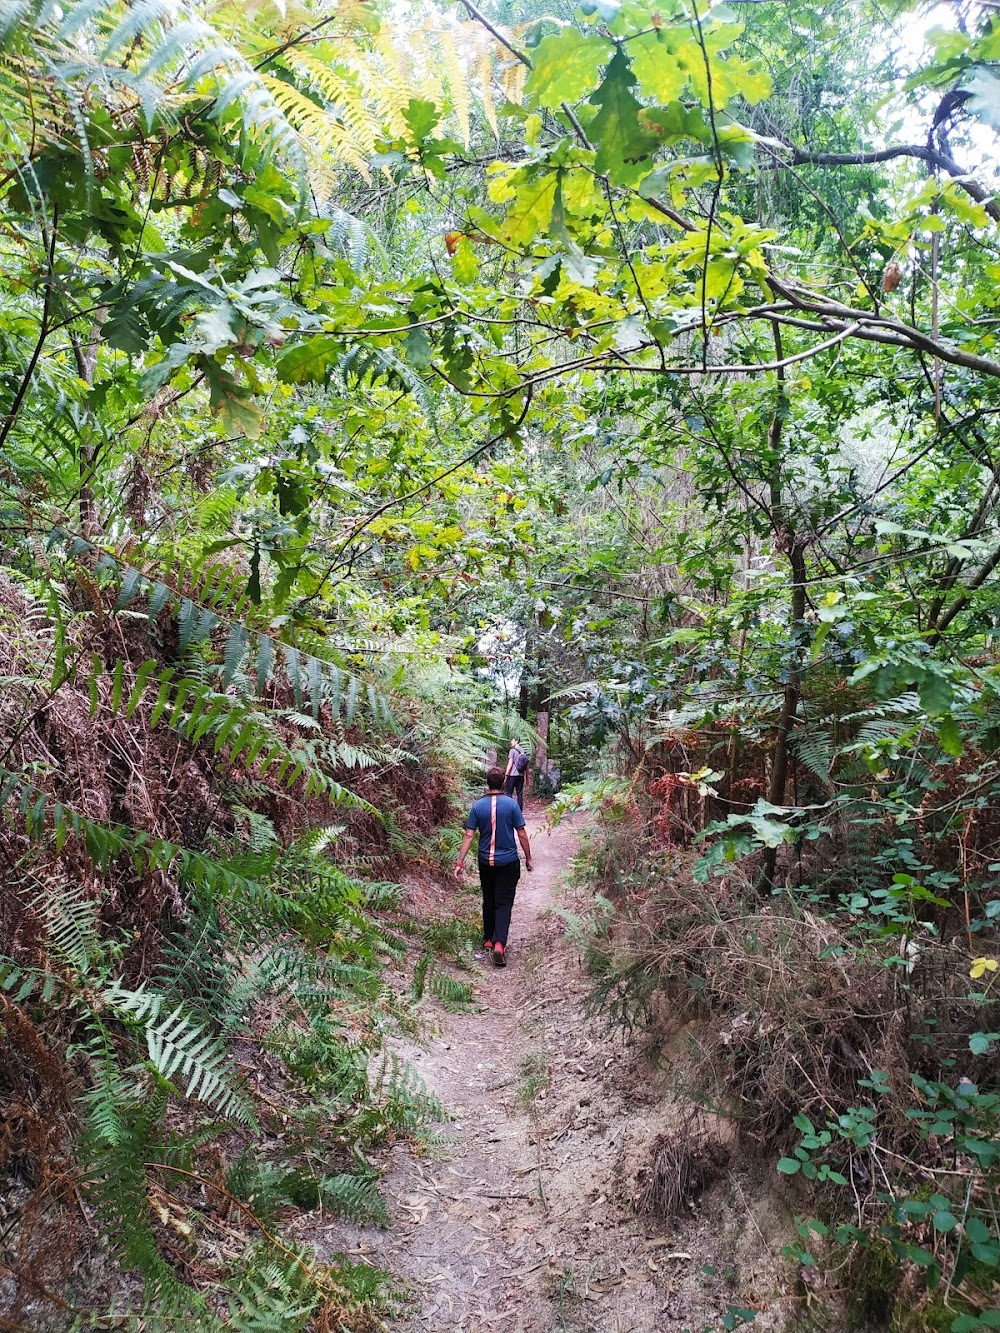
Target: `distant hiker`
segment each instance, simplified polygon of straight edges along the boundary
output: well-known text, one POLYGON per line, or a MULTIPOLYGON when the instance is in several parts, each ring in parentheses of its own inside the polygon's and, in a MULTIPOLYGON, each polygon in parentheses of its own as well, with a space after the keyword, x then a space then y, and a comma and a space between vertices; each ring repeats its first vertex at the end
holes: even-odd
POLYGON ((500 968, 506 965, 506 946, 520 868, 515 834, 524 852, 527 871, 532 871, 531 849, 523 814, 518 803, 502 792, 505 776, 504 771, 495 765, 486 774, 487 792, 472 805, 466 823, 466 828, 454 871, 456 878, 461 876, 463 863, 478 829, 478 866, 482 890, 484 954, 491 954, 495 965, 500 968))
POLYGON ((507 796, 515 797, 519 806, 523 810, 523 797, 525 774, 530 764, 530 755, 521 747, 518 739, 512 737, 510 747, 506 771, 504 775, 504 791, 507 796))

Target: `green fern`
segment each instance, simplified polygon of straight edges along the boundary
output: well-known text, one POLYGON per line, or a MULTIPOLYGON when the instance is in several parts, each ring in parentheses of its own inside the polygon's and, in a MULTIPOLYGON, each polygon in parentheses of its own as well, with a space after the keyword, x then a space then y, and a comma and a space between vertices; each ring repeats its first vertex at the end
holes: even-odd
POLYGON ((262 1160, 257 1152, 245 1149, 227 1171, 224 1180, 226 1190, 233 1196, 247 1205, 259 1221, 269 1226, 274 1224, 281 1209, 294 1201, 286 1185, 290 1173, 279 1163, 262 1160))
POLYGON ((411 993, 415 1002, 419 1003, 424 995, 428 973, 432 960, 432 956, 429 951, 425 951, 420 957, 415 965, 411 982, 411 993))
POLYGON ((57 893, 46 892, 40 903, 49 936, 50 949, 54 957, 78 972, 87 972, 100 948, 97 926, 98 904, 87 896, 82 885, 62 887, 57 893))
POLYGON ((282 159, 291 169, 304 196, 307 190, 308 162, 300 137, 276 101, 264 76, 193 8, 186 5, 165 6, 160 0, 143 0, 130 6, 115 0, 84 0, 64 6, 9 5, 4 17, 6 42, 21 52, 24 65, 10 67, 12 92, 24 102, 45 98, 44 118, 56 127, 71 121, 88 182, 93 182, 95 171, 84 98, 113 85, 128 87, 140 101, 147 126, 173 127, 177 87, 207 99, 202 112, 218 118, 238 104, 249 133, 259 139, 266 152, 282 159))
POLYGON ((226 1291, 227 1313, 225 1327, 243 1333, 292 1333, 306 1328, 321 1298, 321 1294, 315 1290, 311 1291, 287 1269, 273 1262, 263 1268, 233 1274, 226 1291))
POLYGON ((150 1288, 160 1295, 188 1301, 192 1294, 179 1281, 160 1255, 150 1217, 145 1163, 150 1159, 157 1128, 166 1109, 166 1093, 158 1092, 143 1101, 133 1098, 120 1107, 115 1123, 115 1133, 110 1139, 104 1134, 108 1124, 106 1109, 99 1104, 85 1126, 82 1149, 86 1167, 85 1186, 111 1238, 118 1245, 125 1266, 141 1275, 150 1288))
POLYGON ((429 989, 434 998, 446 1008, 452 1011, 460 1011, 472 1003, 474 996, 471 986, 452 977, 440 969, 435 969, 431 974, 428 984, 429 989))
POLYGON ((361 890, 363 904, 369 910, 382 912, 399 910, 402 900, 403 888, 399 883, 383 881, 376 881, 363 884, 361 890))
POLYGON ((833 738, 829 732, 809 727, 793 734, 793 747, 796 758, 807 770, 825 784, 829 782, 831 770, 834 760, 833 738))
MULTIPOLYGON (((281 642, 274 636, 235 617, 246 605, 232 596, 237 582, 233 570, 185 564, 173 570, 166 563, 160 578, 153 577, 120 560, 111 550, 97 547, 64 530, 57 530, 52 544, 61 544, 70 561, 97 559, 102 578, 115 592, 114 609, 119 615, 143 600, 150 621, 169 611, 176 616, 182 657, 226 634, 217 675, 222 689, 214 692, 217 698, 227 698, 227 688, 238 681, 248 685, 252 676, 243 674, 244 663, 253 661, 252 680, 258 694, 283 676, 291 684, 298 709, 307 703, 316 718, 322 706, 351 726, 363 696, 374 723, 392 728, 393 722, 388 700, 369 683, 365 690, 359 677, 346 670, 329 643, 315 635, 301 634, 310 651, 281 642)), ((143 676, 128 693, 127 714, 131 717, 155 671, 155 683, 180 689, 188 672, 178 674, 176 667, 156 672, 156 659, 142 664, 143 676)), ((89 670, 98 676, 101 662, 92 657, 89 670)), ((113 711, 120 706, 116 696, 113 711)))
POLYGON ((384 1199, 371 1176, 342 1173, 337 1175, 321 1178, 317 1183, 318 1200, 325 1209, 360 1223, 369 1223, 388 1228, 391 1222, 384 1199))
POLYGON ((436 953, 446 955, 458 964, 467 964, 469 955, 479 939, 479 922, 459 917, 437 919, 424 927, 423 936, 427 948, 436 953))
POLYGON ((443 1121, 449 1117, 439 1099, 428 1090, 421 1076, 411 1067, 390 1051, 377 1066, 373 1079, 373 1090, 379 1106, 388 1124, 394 1128, 413 1131, 432 1121, 443 1121))

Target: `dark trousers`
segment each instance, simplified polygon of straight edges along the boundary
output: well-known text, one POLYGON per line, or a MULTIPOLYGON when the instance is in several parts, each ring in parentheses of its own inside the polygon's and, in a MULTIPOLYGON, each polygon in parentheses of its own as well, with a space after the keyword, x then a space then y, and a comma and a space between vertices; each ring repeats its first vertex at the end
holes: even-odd
POLYGON ((506 946, 516 889, 520 874, 520 860, 508 864, 491 866, 480 859, 478 863, 483 899, 483 939, 506 946))
POLYGON ((523 810, 524 774, 512 774, 508 776, 505 783, 504 794, 517 800, 519 808, 523 810))

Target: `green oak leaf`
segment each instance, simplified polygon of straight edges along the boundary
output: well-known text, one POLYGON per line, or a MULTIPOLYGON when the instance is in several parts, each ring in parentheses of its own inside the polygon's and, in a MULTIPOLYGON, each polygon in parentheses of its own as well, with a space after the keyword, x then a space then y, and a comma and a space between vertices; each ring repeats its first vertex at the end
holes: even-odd
POLYGON ((939 743, 946 754, 957 758, 962 754, 963 746, 962 734, 958 722, 951 714, 944 716, 939 723, 937 735, 939 743))
POLYGON ((525 84, 525 95, 536 105, 551 109, 558 108, 563 102, 576 103, 593 89, 598 80, 599 68, 611 58, 613 47, 609 41, 595 34, 585 34, 575 27, 567 26, 557 33, 544 37, 532 54, 532 67, 525 84))
POLYGON ((261 410, 252 402, 245 388, 238 383, 234 376, 219 366, 210 358, 203 358, 202 363, 210 392, 210 406, 213 413, 219 418, 229 435, 244 435, 253 440, 258 439, 263 428, 263 418, 261 410))
POLYGON ((283 352, 277 362, 278 378, 285 383, 321 382, 343 353, 343 347, 338 339, 329 335, 319 335, 297 344, 283 352))
POLYGON ((687 139, 706 144, 711 144, 712 134, 701 107, 695 106, 689 108, 679 101, 674 100, 665 105, 642 108, 640 123, 650 134, 655 134, 661 141, 672 142, 687 139))
POLYGON ((568 281, 580 287, 587 288, 594 287, 602 266, 602 260, 587 256, 575 246, 569 253, 561 257, 561 268, 562 276, 568 281))
POLYGON ((949 681, 944 675, 930 669, 922 671, 917 681, 917 687, 922 708, 933 717, 940 717, 948 711, 953 701, 953 691, 949 681))
POLYGON ((612 181, 618 182, 623 179, 622 165, 640 161, 650 153, 657 142, 657 137, 644 128, 639 115, 644 109, 632 93, 636 80, 627 57, 622 50, 618 50, 608 66, 603 82, 589 100, 600 109, 587 126, 588 137, 596 146, 595 167, 599 174, 607 174, 612 181))
POLYGON ((548 230, 552 215, 558 177, 556 172, 546 172, 531 179, 526 177, 518 181, 516 195, 504 219, 504 233, 510 242, 517 245, 530 243, 538 233, 548 230))
POLYGON ((433 354, 433 346, 429 337, 423 328, 416 327, 405 336, 403 344, 407 361, 417 370, 425 370, 430 366, 433 354))
POLYGON ((132 355, 142 354, 148 347, 149 337, 136 312, 127 304, 122 304, 113 308, 113 313, 102 328, 101 334, 109 346, 132 355))
POLYGON ((419 145, 430 136, 440 119, 440 114, 434 102, 416 98, 411 98, 402 113, 404 119, 412 135, 414 142, 419 145))
POLYGON ((193 353, 193 349, 186 343, 174 343, 167 350, 163 357, 148 368, 139 378, 139 389, 142 394, 149 395, 153 394, 168 381, 173 371, 185 363, 193 353))
POLYGON ((706 300, 711 301, 719 301, 734 300, 742 290, 743 282, 737 272, 736 260, 723 256, 711 258, 704 267, 702 286, 706 300))

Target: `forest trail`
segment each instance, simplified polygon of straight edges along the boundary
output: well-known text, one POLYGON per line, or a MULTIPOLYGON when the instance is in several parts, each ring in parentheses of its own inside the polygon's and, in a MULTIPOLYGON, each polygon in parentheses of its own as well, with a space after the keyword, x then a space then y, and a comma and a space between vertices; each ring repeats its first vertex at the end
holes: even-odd
POLYGON ((658 1133, 669 1126, 670 1109, 634 1051, 582 1010, 590 983, 553 907, 566 903, 565 876, 583 831, 579 817, 549 829, 542 805, 526 809, 535 869, 521 876, 512 925, 508 968, 502 971, 483 961, 473 1010, 456 1015, 437 1008, 423 1042, 396 1046, 452 1115, 436 1145, 421 1155, 406 1143, 392 1148, 383 1185, 394 1227, 337 1227, 330 1239, 353 1259, 383 1266, 406 1285, 411 1301, 392 1325, 394 1333, 479 1333, 501 1327, 514 1333, 642 1333, 655 1329, 717 1329, 737 1294, 716 1253, 725 1245, 718 1228, 692 1222, 676 1229, 636 1213, 630 1191, 658 1133))

